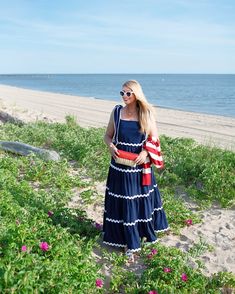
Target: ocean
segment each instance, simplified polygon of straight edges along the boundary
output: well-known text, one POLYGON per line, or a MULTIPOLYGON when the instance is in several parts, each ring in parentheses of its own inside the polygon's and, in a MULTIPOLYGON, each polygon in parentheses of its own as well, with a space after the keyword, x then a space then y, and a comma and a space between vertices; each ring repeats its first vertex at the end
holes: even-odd
POLYGON ((153 105, 168 108, 196 112, 226 116, 235 117, 235 74, 17 74, 15 75, 11 74, 9 75, 0 75, 0 84, 8 85, 37 90, 82 96, 93 97, 98 99, 115 100, 120 103, 121 99, 119 94, 122 84, 126 81, 132 79, 139 81, 149 102, 153 105))

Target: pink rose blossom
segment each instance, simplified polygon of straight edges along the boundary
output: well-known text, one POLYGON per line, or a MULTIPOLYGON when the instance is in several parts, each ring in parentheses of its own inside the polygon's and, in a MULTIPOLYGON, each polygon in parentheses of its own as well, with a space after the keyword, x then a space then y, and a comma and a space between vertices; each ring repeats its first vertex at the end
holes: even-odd
POLYGON ((97 230, 102 230, 102 225, 96 222, 95 223, 94 225, 97 230))
POLYGON ((157 254, 158 250, 157 252, 157 249, 152 249, 151 252, 153 255, 157 254))
POLYGON ((44 251, 48 251, 49 250, 49 246, 47 242, 41 242, 40 245, 41 250, 44 251))
POLYGON ((153 258, 153 254, 151 253, 147 255, 148 260, 149 259, 152 259, 153 258))
POLYGON ((103 286, 103 280, 101 279, 96 279, 96 287, 98 288, 102 288, 103 286))
POLYGON ((152 290, 147 293, 149 294, 158 294, 158 292, 154 290, 152 290))
POLYGON ((164 272, 171 272, 171 268, 165 267, 164 270, 164 272))
POLYGON ((53 211, 48 211, 48 216, 50 217, 54 214, 53 211))
POLYGON ((24 245, 21 247, 21 251, 27 251, 27 247, 28 246, 24 245))
POLYGON ((185 220, 186 225, 189 226, 193 224, 192 219, 189 219, 185 220))
POLYGON ((157 252, 157 249, 153 249, 152 248, 151 253, 148 254, 147 257, 149 259, 153 258, 154 255, 157 254, 158 250, 157 252))
POLYGON ((181 276, 181 280, 185 282, 189 279, 188 278, 186 274, 184 272, 181 276))

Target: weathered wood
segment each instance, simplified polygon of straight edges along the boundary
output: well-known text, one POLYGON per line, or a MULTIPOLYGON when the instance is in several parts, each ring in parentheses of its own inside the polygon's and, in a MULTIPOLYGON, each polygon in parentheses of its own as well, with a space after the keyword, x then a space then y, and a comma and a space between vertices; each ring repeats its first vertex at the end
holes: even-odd
POLYGON ((18 142, 4 141, 0 141, 0 150, 6 151, 25 156, 27 156, 33 153, 37 155, 44 160, 48 161, 51 160, 56 161, 60 160, 60 156, 56 151, 39 148, 26 144, 18 142))

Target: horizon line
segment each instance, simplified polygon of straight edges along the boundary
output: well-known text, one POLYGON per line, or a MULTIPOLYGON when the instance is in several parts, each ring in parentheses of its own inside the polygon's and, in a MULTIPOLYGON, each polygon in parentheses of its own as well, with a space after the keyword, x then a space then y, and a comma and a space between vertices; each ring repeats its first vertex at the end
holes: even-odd
POLYGON ((145 73, 139 73, 141 72, 135 73, 124 73, 116 72, 118 73, 113 72, 107 73, 98 72, 90 73, 76 73, 62 72, 58 73, 48 72, 43 73, 39 72, 32 72, 30 73, 0 73, 0 75, 90 75, 94 74, 105 75, 159 75, 174 75, 172 74, 181 75, 234 75, 235 73, 215 73, 207 72, 209 73, 191 72, 186 72, 182 73, 178 72, 171 72, 167 73, 167 72, 145 73))

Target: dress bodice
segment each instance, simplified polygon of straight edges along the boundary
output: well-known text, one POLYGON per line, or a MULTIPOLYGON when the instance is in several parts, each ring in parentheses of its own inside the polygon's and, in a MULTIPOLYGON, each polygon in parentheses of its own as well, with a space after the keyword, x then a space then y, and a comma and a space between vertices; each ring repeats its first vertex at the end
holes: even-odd
POLYGON ((117 147, 122 150, 130 151, 131 152, 138 153, 141 151, 143 143, 145 140, 145 134, 141 133, 140 130, 140 125, 138 121, 136 121, 124 120, 120 119, 118 134, 118 142, 117 147))
POLYGON ((140 153, 142 149, 143 144, 145 140, 145 134, 140 132, 140 125, 138 121, 132 120, 127 120, 121 119, 121 109, 124 108, 120 105, 115 106, 114 114, 115 132, 113 140, 116 145, 117 148, 123 150, 130 152, 136 153, 140 153))

